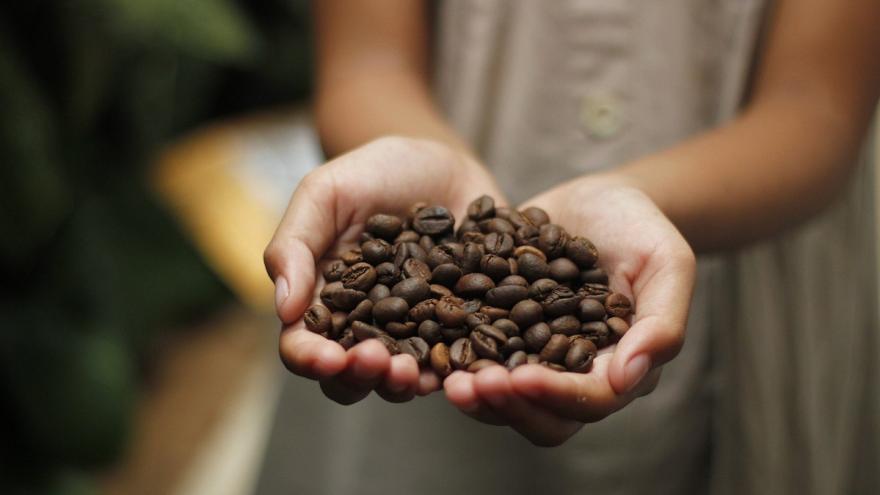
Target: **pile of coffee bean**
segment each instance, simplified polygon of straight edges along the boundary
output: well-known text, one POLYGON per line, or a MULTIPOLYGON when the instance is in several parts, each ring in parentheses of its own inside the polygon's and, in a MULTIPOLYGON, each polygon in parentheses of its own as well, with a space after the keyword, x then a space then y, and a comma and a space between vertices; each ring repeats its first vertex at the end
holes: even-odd
POLYGON ((527 363, 538 363, 560 371, 588 373, 598 349, 613 343, 628 330, 632 304, 626 296, 609 290, 607 273, 596 265, 599 254, 590 239, 569 235, 564 228, 552 223, 546 211, 532 206, 521 211, 496 205, 490 196, 482 196, 469 205, 466 218, 455 231, 455 218, 446 207, 415 204, 405 217, 379 213, 368 218, 359 248, 350 249, 322 269, 326 284, 320 294, 322 304, 312 305, 303 316, 308 329, 339 342, 346 349, 366 339, 377 339, 393 354, 410 353, 422 367, 430 367, 443 378, 456 369, 474 371, 500 363, 511 369, 527 363))

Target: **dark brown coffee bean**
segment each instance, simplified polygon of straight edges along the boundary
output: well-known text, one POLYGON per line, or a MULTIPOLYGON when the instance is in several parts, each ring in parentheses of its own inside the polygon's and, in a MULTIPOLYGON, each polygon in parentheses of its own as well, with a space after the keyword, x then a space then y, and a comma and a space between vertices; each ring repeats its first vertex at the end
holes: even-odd
POLYGON ((583 237, 575 236, 568 241, 564 254, 582 270, 590 269, 598 260, 598 250, 592 242, 583 237))
POLYGON ((606 323, 609 328, 617 337, 621 337, 628 331, 630 327, 626 320, 619 317, 611 317, 607 319, 606 323))
POLYGON ((478 359, 472 363, 467 369, 468 372, 475 373, 483 369, 487 368, 491 366, 495 366, 499 365, 499 363, 490 359, 478 359))
POLYGON ((585 283, 577 290, 577 294, 583 298, 594 299, 604 304, 608 295, 610 294, 610 289, 607 285, 594 283, 585 283))
POLYGON ((467 327, 441 327, 440 332, 442 336, 444 341, 451 345, 452 343, 461 338, 465 338, 469 335, 470 331, 467 327))
POLYGON ((315 304, 309 307, 303 317, 307 329, 315 333, 326 333, 332 330, 332 316, 330 310, 324 306, 315 304))
POLYGON ((384 333, 376 337, 377 340, 385 346, 385 347, 392 356, 400 353, 400 349, 396 339, 387 333, 384 333))
POLYGON ((412 230, 404 230, 395 238, 392 244, 396 244, 408 242, 413 242, 418 243, 421 237, 418 233, 412 230))
POLYGON ((556 289, 559 285, 557 281, 547 278, 535 280, 528 288, 528 297, 540 302, 550 295, 554 289, 556 289))
POLYGON ((487 304, 498 307, 508 309, 512 308, 515 304, 524 299, 528 298, 528 288, 518 285, 509 285, 505 286, 499 286, 488 291, 485 295, 485 300, 487 304))
POLYGON ((500 351, 504 356, 508 356, 513 353, 522 351, 526 348, 525 342, 523 338, 518 336, 508 338, 507 342, 500 347, 500 351))
POLYGON ((491 324, 492 321, 489 315, 479 312, 468 314, 465 319, 465 326, 469 329, 473 330, 475 328, 480 325, 487 324, 491 324))
POLYGON ((427 299, 418 303, 409 310, 409 319, 420 324, 423 321, 435 318, 435 306, 438 301, 435 299, 427 299))
POLYGON ((345 288, 365 292, 369 291, 377 281, 377 275, 375 269, 368 263, 363 262, 350 266, 343 274, 341 280, 345 288))
POLYGON ((538 247, 546 254, 548 259, 554 259, 564 255, 566 246, 568 241, 568 235, 564 228, 554 224, 545 224, 540 227, 539 234, 538 247))
POLYGON ((531 282, 540 279, 549 277, 549 265, 545 260, 532 253, 527 252, 518 257, 517 256, 518 270, 518 274, 522 276, 531 282))
POLYGON ((480 244, 469 242, 464 245, 460 257, 455 261, 465 274, 479 271, 480 261, 483 255, 480 244))
POLYGON ((479 221, 478 225, 480 229, 484 234, 495 233, 503 234, 504 233, 512 235, 514 234, 516 229, 513 226, 509 221, 497 217, 479 221))
POLYGON ((396 243, 393 248, 393 262, 398 268, 402 268, 403 264, 407 259, 414 258, 424 262, 427 258, 427 254, 423 248, 418 243, 412 242, 396 243))
POLYGON ((539 354, 542 361, 546 361, 550 363, 556 363, 558 364, 563 362, 569 349, 570 345, 569 339, 566 335, 558 334, 553 334, 539 354))
POLYGON ((584 336, 595 344, 599 348, 605 347, 609 343, 610 337, 610 330, 607 324, 601 321, 595 321, 582 324, 581 328, 581 332, 584 336))
POLYGON ((368 298, 374 303, 380 300, 385 298, 390 297, 390 289, 385 284, 377 283, 368 293, 368 298))
POLYGON ((429 206, 419 210, 413 218, 413 230, 424 235, 441 235, 452 231, 455 221, 451 212, 446 208, 442 206, 429 206))
POLYGON ((426 263, 433 269, 441 265, 455 263, 455 248, 450 245, 437 245, 428 252, 426 263))
POLYGON ((542 260, 546 262, 547 260, 546 254, 542 251, 536 247, 528 245, 523 245, 515 248, 513 255, 514 257, 518 258, 526 254, 532 254, 536 256, 542 260))
POLYGON ((470 273, 461 277, 456 284, 453 290, 458 296, 466 298, 474 298, 481 297, 489 290, 495 288, 495 285, 491 278, 481 273, 470 273))
POLYGON ((597 300, 591 299, 582 299, 579 304, 577 314, 582 322, 597 321, 602 321, 605 317, 605 306, 597 300))
POLYGON ((527 354, 522 351, 518 351, 511 354, 507 360, 505 364, 508 370, 512 370, 517 367, 527 364, 528 360, 527 354))
POLYGON ((373 317, 379 325, 384 325, 391 321, 403 322, 406 318, 410 307, 405 298, 393 296, 380 300, 373 305, 372 312, 373 317))
POLYGON ((567 287, 560 285, 555 288, 541 301, 541 305, 545 314, 549 317, 555 317, 574 314, 577 310, 581 298, 576 295, 572 290, 567 287))
POLYGON ((466 338, 459 338, 453 342, 449 349, 449 359, 454 369, 464 370, 477 359, 477 355, 473 348, 470 340, 466 338))
POLYGON ((610 293, 606 299, 605 303, 605 307, 608 314, 619 318, 627 318, 632 312, 632 305, 629 299, 624 295, 620 293, 610 293))
POLYGON ((476 221, 466 217, 463 221, 456 232, 456 234, 459 238, 464 237, 467 233, 479 232, 479 228, 476 221))
POLYGON ((431 270, 426 263, 415 258, 409 258, 402 264, 402 271, 405 277, 410 278, 421 278, 427 281, 430 281, 431 275, 431 270))
POLYGON ((368 299, 363 299, 348 315, 346 321, 350 325, 352 322, 357 321, 372 322, 372 316, 373 302, 368 299))
POLYGON ((532 206, 522 210, 522 214, 526 217, 531 224, 537 227, 550 223, 550 218, 546 211, 540 208, 532 206))
POLYGON ((377 279, 377 283, 387 286, 392 286, 401 280, 401 276, 399 268, 391 262, 385 262, 380 264, 375 268, 377 279))
POLYGON ((525 299, 515 304, 510 312, 509 318, 521 328, 527 328, 544 319, 542 306, 538 303, 530 299, 525 299))
POLYGON ((554 260, 549 263, 549 270, 550 278, 562 283, 572 281, 574 281, 579 278, 580 273, 575 263, 567 258, 562 257, 554 260))
POLYGON ((563 361, 568 371, 579 373, 586 373, 591 369, 593 360, 597 352, 596 346, 589 340, 585 339, 579 339, 571 343, 563 361))
POLYGON ((480 268, 481 272, 494 280, 500 280, 510 275, 510 265, 507 259, 492 254, 488 254, 481 257, 480 268))
POLYGON ((479 325, 474 329, 470 335, 471 343, 474 350, 480 357, 486 358, 498 361, 502 358, 501 349, 508 341, 507 337, 502 330, 490 325, 479 325))
POLYGON ((540 356, 537 354, 532 353, 527 355, 527 364, 539 364, 540 362, 540 356))
POLYGON ((418 325, 418 336, 425 340, 428 344, 433 345, 443 340, 440 324, 432 320, 425 320, 418 325))
POLYGON ((514 241, 517 246, 529 246, 537 248, 539 236, 539 228, 531 225, 526 225, 517 229, 514 235, 514 241))
POLYGON ((562 365, 557 363, 553 363, 545 361, 544 361, 540 363, 540 364, 552 370, 560 372, 564 372, 568 370, 562 365))
POLYGON ((513 285, 520 286, 528 288, 529 283, 525 278, 519 275, 511 275, 506 277, 496 284, 496 287, 509 286, 513 285))
POLYGON ((435 304, 435 314, 438 321, 447 327, 460 327, 464 325, 468 313, 463 309, 463 300, 454 296, 452 297, 443 297, 435 304))
POLYGON ((377 338, 381 335, 387 335, 384 331, 377 327, 361 321, 356 321, 351 324, 351 328, 353 332, 355 339, 359 342, 372 338, 377 338))
POLYGON ((482 324, 476 326, 473 330, 472 335, 475 333, 482 334, 495 340, 498 345, 502 344, 506 342, 508 338, 504 331, 492 325, 486 324, 482 324))
POLYGON ((402 219, 396 216, 384 214, 377 214, 368 218, 365 225, 366 231, 372 234, 376 237, 391 241, 402 231, 402 219))
POLYGON ((539 322, 527 328, 522 336, 528 350, 532 352, 540 352, 549 341, 552 335, 549 326, 543 322, 539 322))
POLYGON ((353 289, 343 288, 332 293, 332 304, 334 308, 344 311, 350 311, 356 307, 360 302, 364 300, 367 296, 365 292, 353 289))
POLYGON ((418 278, 409 278, 401 281, 394 285, 391 290, 392 295, 404 298, 411 307, 430 296, 430 288, 428 284, 424 279, 418 278))
POLYGON ((493 199, 490 196, 484 195, 470 203, 467 209, 467 214, 470 219, 478 221, 493 217, 495 213, 495 204, 493 199))
POLYGON ((477 298, 476 299, 464 300, 462 307, 468 314, 478 312, 482 307, 482 300, 477 298))
POLYGON ((506 206, 496 206, 495 211, 495 216, 504 219, 508 219, 511 212, 516 211, 511 208, 506 206))
POLYGON ((452 291, 448 288, 442 285, 436 284, 429 284, 430 293, 430 297, 434 299, 439 299, 446 296, 451 296, 453 295, 452 291))
POLYGON ((606 285, 608 284, 608 276, 606 272, 601 268, 593 268, 588 270, 582 271, 580 275, 580 279, 581 283, 585 284, 590 283, 596 283, 606 285))
POLYGON ((328 332, 328 337, 334 340, 338 340, 342 335, 345 329, 348 328, 347 314, 343 312, 335 312, 331 314, 332 328, 330 332, 328 332))
POLYGON ((480 232, 464 232, 460 237, 461 242, 466 243, 471 242, 479 244, 483 244, 485 241, 485 235, 480 232))
POLYGON ((338 342, 343 348, 343 349, 347 350, 354 346, 357 342, 357 340, 354 336, 352 328, 346 328, 342 333, 338 341, 338 342))
POLYGON ((492 325, 501 330, 509 337, 514 337, 520 335, 520 327, 515 323, 511 320, 506 318, 502 318, 494 321, 492 325))
POLYGON ((347 268, 347 265, 341 260, 333 260, 326 264, 323 270, 323 275, 326 282, 332 282, 340 280, 343 273, 347 268))
POLYGON ((486 305, 482 305, 478 311, 486 315, 490 318, 490 321, 494 321, 498 319, 508 318, 510 312, 506 309, 486 305))
POLYGON ((436 283, 449 287, 453 287, 461 277, 463 273, 461 269, 456 265, 452 263, 445 263, 437 266, 433 271, 431 275, 431 280, 436 283))
POLYGON ((343 285, 341 281, 336 281, 325 285, 322 289, 319 295, 322 302, 325 306, 331 309, 342 309, 337 307, 333 303, 333 296, 335 293, 344 289, 343 285))
POLYGON ((347 266, 351 266, 363 262, 362 252, 361 252, 360 248, 353 248, 341 254, 340 258, 347 266))
POLYGON ((438 342, 431 348, 429 360, 432 368, 441 379, 451 374, 453 370, 450 359, 449 347, 444 342, 438 342))
POLYGON ((390 260, 392 256, 392 246, 386 241, 382 239, 372 239, 361 244, 362 258, 363 256, 364 261, 374 266, 390 260))
POLYGON ((364 231, 365 232, 361 232, 358 238, 358 243, 361 244, 370 240, 376 239, 376 237, 372 234, 368 232, 364 231))
POLYGON ((486 234, 484 241, 485 252, 489 254, 493 254, 504 258, 508 258, 513 254, 515 246, 513 237, 509 234, 505 233, 493 233, 486 234))
POLYGON ((581 323, 578 318, 572 315, 565 315, 554 319, 548 323, 552 333, 557 334, 563 334, 568 336, 576 334, 580 331, 581 323))
POLYGON ((413 357, 421 368, 429 365, 430 355, 430 347, 426 341, 419 337, 410 337, 405 339, 398 341, 398 345, 402 354, 407 354, 413 357))
POLYGON ((531 222, 519 211, 512 209, 506 220, 508 220, 514 228, 516 230, 517 230, 525 226, 532 226, 531 222))
POLYGON ((404 339, 415 335, 417 331, 417 324, 414 322, 404 322, 406 323, 392 321, 385 325, 384 330, 390 335, 396 339, 404 339))
POLYGON ((434 240, 431 236, 424 235, 419 239, 418 243, 427 254, 430 250, 437 245, 434 240))

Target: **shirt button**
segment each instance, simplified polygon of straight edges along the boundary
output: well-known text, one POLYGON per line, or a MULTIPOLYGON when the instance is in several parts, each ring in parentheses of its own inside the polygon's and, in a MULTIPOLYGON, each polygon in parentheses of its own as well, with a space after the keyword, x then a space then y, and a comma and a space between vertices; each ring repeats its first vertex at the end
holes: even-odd
POLYGON ((599 139, 609 139, 618 134, 624 125, 622 102, 615 96, 611 94, 600 94, 596 93, 584 96, 581 103, 581 124, 592 137, 599 139))

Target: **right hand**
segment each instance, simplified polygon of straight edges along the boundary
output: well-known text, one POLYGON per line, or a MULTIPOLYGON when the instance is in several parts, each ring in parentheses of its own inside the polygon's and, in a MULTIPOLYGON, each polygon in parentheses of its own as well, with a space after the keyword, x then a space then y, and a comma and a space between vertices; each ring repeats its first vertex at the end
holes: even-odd
POLYGON ((422 201, 448 207, 458 218, 462 218, 469 202, 484 193, 499 199, 503 196, 488 171, 467 154, 436 142, 398 137, 386 137, 374 141, 341 156, 314 170, 303 179, 294 192, 282 220, 264 254, 266 268, 275 285, 276 311, 283 324, 279 346, 281 359, 289 370, 298 375, 318 380, 325 395, 336 402, 349 405, 364 398, 374 389, 386 400, 400 402, 412 399, 415 394, 425 395, 440 388, 440 379, 430 370, 419 371, 416 361, 409 354, 391 356, 380 342, 365 341, 346 351, 337 343, 307 330, 302 319, 305 310, 316 298, 324 279, 316 269, 317 262, 327 255, 337 253, 355 244, 368 216, 377 213, 405 213, 412 204, 422 201))

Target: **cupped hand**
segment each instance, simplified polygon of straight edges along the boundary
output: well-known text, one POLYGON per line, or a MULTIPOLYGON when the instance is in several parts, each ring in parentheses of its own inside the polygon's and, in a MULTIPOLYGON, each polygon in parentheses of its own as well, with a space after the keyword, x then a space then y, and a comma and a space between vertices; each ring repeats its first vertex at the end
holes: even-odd
POLYGON ((264 254, 266 268, 275 285, 276 311, 283 324, 279 346, 281 359, 289 370, 298 375, 318 380, 326 396, 340 403, 349 404, 359 401, 375 390, 387 400, 400 402, 411 399, 415 394, 426 394, 439 388, 441 382, 432 371, 420 371, 415 360, 406 354, 393 356, 377 341, 368 340, 353 347, 347 351, 339 344, 307 330, 302 320, 305 309, 314 301, 323 281, 315 266, 323 258, 353 246, 368 217, 376 213, 405 213, 412 204, 422 201, 447 206, 458 218, 462 218, 469 202, 484 193, 498 198, 502 196, 490 174, 467 154, 434 142, 397 137, 379 139, 339 157, 316 169, 304 178, 294 192, 282 220, 264 254))
POLYGON ((510 372, 500 366, 489 367, 475 374, 455 372, 446 379, 444 386, 448 399, 465 413, 483 422, 510 426, 537 445, 551 446, 563 443, 586 423, 598 421, 653 390, 658 383, 661 367, 678 353, 683 343, 686 322, 695 276, 695 257, 688 244, 673 225, 643 192, 611 178, 586 178, 567 183, 530 200, 523 206, 537 206, 547 211, 552 221, 565 227, 571 234, 588 237, 599 249, 599 265, 609 273, 611 289, 629 296, 635 307, 632 326, 615 346, 600 351, 589 373, 583 374, 554 371, 538 365, 521 366, 510 372))

